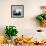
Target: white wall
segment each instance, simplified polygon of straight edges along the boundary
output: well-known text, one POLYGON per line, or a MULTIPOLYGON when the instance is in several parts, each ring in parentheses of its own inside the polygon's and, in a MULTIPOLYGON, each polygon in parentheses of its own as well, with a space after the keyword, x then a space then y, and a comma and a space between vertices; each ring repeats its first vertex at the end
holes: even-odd
MULTIPOLYGON (((40 14, 42 12, 40 11, 40 7, 41 5, 46 5, 46 0, 0 0, 0 32, 1 34, 4 33, 4 29, 6 25, 15 25, 17 28, 19 32, 18 35, 21 36, 22 33, 24 36, 31 36, 31 34, 36 33, 36 29, 40 29, 41 27, 39 27, 38 23, 36 22, 35 18, 37 14, 40 14), (24 5, 24 18, 11 18, 11 5, 17 5, 17 4, 24 5), (1 32, 2 32, 2 33, 1 32)), ((44 29, 44 28, 43 29, 44 29)), ((45 29, 46 30, 46 29, 45 29)))

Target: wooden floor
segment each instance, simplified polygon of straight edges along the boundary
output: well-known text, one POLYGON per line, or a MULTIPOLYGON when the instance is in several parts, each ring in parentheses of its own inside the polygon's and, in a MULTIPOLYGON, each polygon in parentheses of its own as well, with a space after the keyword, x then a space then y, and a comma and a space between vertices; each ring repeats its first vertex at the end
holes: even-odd
POLYGON ((29 44, 31 45, 27 44, 22 44, 24 45, 14 45, 17 46, 46 46, 45 44, 43 45, 37 45, 29 44))

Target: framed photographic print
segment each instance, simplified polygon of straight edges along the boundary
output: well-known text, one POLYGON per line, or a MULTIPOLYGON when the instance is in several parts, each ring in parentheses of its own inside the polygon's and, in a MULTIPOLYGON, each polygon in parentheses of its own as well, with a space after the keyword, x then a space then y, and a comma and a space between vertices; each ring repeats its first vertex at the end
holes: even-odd
POLYGON ((24 5, 11 5, 11 18, 24 18, 24 5))

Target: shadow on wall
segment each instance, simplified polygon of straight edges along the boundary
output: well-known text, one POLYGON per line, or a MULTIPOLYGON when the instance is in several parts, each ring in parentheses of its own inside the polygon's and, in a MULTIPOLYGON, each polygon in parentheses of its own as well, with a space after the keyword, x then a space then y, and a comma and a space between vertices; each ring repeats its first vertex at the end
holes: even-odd
POLYGON ((39 21, 36 20, 36 17, 31 17, 30 20, 32 25, 39 27, 40 26, 39 21))
POLYGON ((3 26, 0 26, 0 35, 4 35, 4 31, 5 31, 3 26))

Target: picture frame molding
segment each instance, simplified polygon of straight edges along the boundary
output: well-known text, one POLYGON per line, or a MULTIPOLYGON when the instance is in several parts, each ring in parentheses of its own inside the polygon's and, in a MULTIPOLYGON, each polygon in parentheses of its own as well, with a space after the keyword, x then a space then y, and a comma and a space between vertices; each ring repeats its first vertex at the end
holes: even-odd
POLYGON ((15 5, 11 5, 11 18, 24 18, 24 5, 15 5), (12 7, 15 6, 21 6, 22 7, 23 6, 23 15, 19 17, 13 17, 12 14, 12 7))

